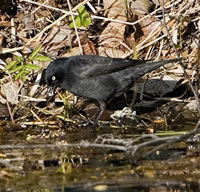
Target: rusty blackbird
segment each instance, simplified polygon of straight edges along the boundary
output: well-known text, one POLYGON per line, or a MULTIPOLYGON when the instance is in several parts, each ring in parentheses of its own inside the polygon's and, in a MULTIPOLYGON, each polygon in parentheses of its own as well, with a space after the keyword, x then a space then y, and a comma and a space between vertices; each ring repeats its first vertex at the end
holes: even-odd
POLYGON ((96 126, 100 117, 105 109, 108 102, 114 98, 128 91, 136 80, 143 75, 156 69, 165 64, 180 61, 182 58, 177 58, 166 60, 155 61, 155 62, 139 60, 128 59, 118 58, 110 58, 101 56, 91 55, 81 55, 77 56, 73 56, 66 58, 60 58, 55 60, 49 64, 47 68, 43 70, 42 76, 39 84, 46 84, 55 94, 55 89, 59 87, 72 93, 79 96, 90 99, 95 100, 99 103, 99 109, 94 119, 93 126, 96 126))

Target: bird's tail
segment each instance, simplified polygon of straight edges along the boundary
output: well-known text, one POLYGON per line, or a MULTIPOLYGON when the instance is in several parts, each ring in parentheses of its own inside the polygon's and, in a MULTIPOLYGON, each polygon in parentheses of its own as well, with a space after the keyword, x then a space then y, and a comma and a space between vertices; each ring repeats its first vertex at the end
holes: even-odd
POLYGON ((153 61, 147 61, 146 64, 140 65, 134 67, 134 73, 135 73, 134 77, 138 78, 144 75, 145 74, 150 72, 166 64, 180 61, 183 59, 181 58, 176 58, 167 60, 153 61))

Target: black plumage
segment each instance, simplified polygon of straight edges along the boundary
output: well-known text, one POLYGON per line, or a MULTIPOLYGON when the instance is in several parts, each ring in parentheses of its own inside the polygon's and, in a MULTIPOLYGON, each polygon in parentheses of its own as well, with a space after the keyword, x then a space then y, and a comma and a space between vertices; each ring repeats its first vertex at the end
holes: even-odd
POLYGON ((61 58, 57 59, 50 63, 48 67, 43 71, 41 79, 40 84, 47 84, 49 88, 55 90, 58 86, 62 89, 67 90, 72 93, 79 96, 95 100, 100 104, 99 111, 98 110, 94 123, 94 127, 105 109, 108 102, 112 99, 126 92, 132 86, 134 81, 145 74, 154 70, 167 63, 176 62, 181 60, 181 58, 177 58, 168 60, 162 60, 153 62, 149 61, 135 60, 131 59, 111 58, 99 56, 91 55, 82 55, 78 56, 74 56, 66 58, 61 58))

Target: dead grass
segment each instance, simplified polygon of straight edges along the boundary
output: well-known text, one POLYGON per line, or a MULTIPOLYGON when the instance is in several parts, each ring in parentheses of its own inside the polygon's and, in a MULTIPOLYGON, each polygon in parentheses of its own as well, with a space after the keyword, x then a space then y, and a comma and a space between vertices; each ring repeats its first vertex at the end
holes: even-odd
MULTIPOLYGON (((200 53, 199 49, 200 19, 200 6, 199 1, 195 1, 168 0, 164 1, 164 16, 162 3, 157 3, 153 5, 150 1, 136 1, 136 3, 129 1, 126 5, 124 1, 104 1, 100 4, 96 1, 85 0, 75 5, 68 0, 66 2, 69 7, 65 8, 55 0, 43 1, 20 0, 17 4, 18 10, 14 17, 3 12, 0 16, 0 30, 1 56, 0 60, 2 69, 16 56, 25 56, 31 52, 42 43, 41 54, 46 55, 52 58, 82 54, 97 54, 112 57, 131 58, 155 60, 171 58, 179 56, 186 58, 184 64, 188 77, 184 84, 191 80, 191 86, 195 84, 194 92, 198 98, 199 90, 199 63, 200 53), (77 15, 76 11, 81 5, 85 5, 92 21, 88 27, 77 27, 75 24, 75 29, 69 28, 69 16, 71 15, 74 23, 74 16, 77 15)), ((41 71, 49 63, 35 63, 42 68, 39 72, 32 72, 24 83, 20 81, 14 82, 12 74, 4 74, 1 78, 1 97, 0 102, 8 105, 10 109, 10 116, 14 115, 13 120, 15 119, 17 123, 46 126, 54 123, 58 125, 58 119, 62 117, 62 121, 73 122, 64 107, 57 107, 52 104, 45 106, 41 105, 45 97, 45 90, 40 88, 38 84, 41 71), (4 89, 8 90, 8 93, 3 92, 4 89), (13 94, 18 96, 14 99, 13 94)), ((178 65, 168 65, 168 67, 157 73, 152 73, 152 76, 160 79, 171 80, 178 82, 184 79, 184 70, 178 65)), ((70 109, 74 102, 74 98, 69 98, 66 106, 70 109)), ((171 87, 171 91, 176 88, 171 87)))

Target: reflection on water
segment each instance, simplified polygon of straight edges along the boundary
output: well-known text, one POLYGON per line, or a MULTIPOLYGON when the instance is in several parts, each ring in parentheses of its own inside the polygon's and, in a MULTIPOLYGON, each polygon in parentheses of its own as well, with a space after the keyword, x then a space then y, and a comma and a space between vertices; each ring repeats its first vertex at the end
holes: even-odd
MULTIPOLYGON (((102 138, 115 138, 118 145, 122 140, 125 141, 137 138, 141 130, 136 127, 122 128, 124 127, 116 128, 102 127, 95 129, 90 127, 69 129, 65 128, 57 129, 40 128, 37 127, 28 131, 21 130, 19 131, 3 131, 0 137, 0 158, 4 163, 0 163, 1 168, 0 173, 0 191, 20 191, 33 192, 53 191, 57 192, 62 191, 88 191, 106 191, 113 192, 122 191, 126 192, 133 191, 178 191, 200 191, 200 172, 199 144, 198 140, 190 140, 171 145, 164 149, 158 150, 143 159, 139 157, 156 147, 156 145, 145 147, 138 151, 134 157, 129 153, 115 149, 100 147, 82 147, 72 144, 77 144, 84 140, 85 143, 89 142, 94 143, 97 137, 101 136, 101 142, 104 142, 102 138), (196 147, 191 148, 191 143, 196 147), (70 143, 72 145, 66 146, 70 143), (16 171, 13 167, 17 168, 16 171)), ((183 130, 191 130, 191 126, 184 125, 183 130)))

